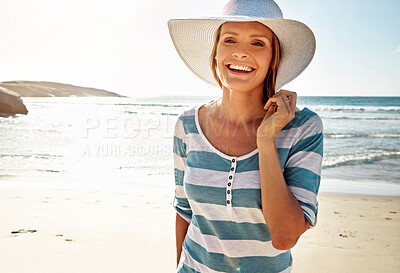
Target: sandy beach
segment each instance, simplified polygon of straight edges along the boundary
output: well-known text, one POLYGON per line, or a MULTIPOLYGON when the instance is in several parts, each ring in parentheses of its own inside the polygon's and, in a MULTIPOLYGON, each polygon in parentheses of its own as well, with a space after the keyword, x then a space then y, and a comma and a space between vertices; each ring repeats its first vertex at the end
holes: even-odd
MULTIPOLYGON (((167 185, 173 179, 166 175, 149 177, 134 185, 128 181, 119 181, 51 177, 0 177, 0 272, 15 273, 29 272, 52 273, 84 273, 167 272, 174 272, 175 262, 173 192, 173 188, 152 186, 148 181, 155 180, 166 180, 167 185)), ((320 193, 319 198, 319 215, 317 226, 304 234, 293 250, 294 266, 293 272, 396 272, 400 267, 400 197, 320 193)))

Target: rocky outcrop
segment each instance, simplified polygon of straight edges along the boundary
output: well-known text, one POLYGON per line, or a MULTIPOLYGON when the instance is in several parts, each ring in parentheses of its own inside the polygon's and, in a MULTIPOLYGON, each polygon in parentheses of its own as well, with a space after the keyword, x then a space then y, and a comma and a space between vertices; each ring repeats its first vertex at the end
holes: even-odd
POLYGON ((24 97, 86 97, 91 96, 124 97, 116 93, 110 92, 105 90, 92 88, 82 87, 66 84, 53 82, 33 81, 10 81, 6 82, 0 82, 0 87, 2 87, 15 92, 24 97))
POLYGON ((0 86, 0 113, 3 114, 25 114, 29 113, 21 98, 20 95, 15 92, 9 90, 0 86))

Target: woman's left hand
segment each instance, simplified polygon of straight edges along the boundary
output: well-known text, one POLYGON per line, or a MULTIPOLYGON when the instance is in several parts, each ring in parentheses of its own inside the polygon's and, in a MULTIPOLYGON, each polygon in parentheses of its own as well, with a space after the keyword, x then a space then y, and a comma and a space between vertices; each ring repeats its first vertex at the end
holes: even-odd
POLYGON ((273 141, 274 144, 277 136, 284 126, 290 122, 294 118, 297 99, 297 93, 286 90, 281 90, 270 98, 265 105, 264 108, 267 112, 260 125, 257 130, 257 146, 261 145, 265 141, 273 141))

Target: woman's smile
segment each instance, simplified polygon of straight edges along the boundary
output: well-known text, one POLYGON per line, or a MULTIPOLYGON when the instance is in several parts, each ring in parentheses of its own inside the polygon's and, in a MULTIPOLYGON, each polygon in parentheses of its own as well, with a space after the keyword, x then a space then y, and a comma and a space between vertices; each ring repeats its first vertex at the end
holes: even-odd
POLYGON ((226 67, 233 72, 241 72, 247 74, 245 73, 249 73, 255 70, 255 69, 249 66, 241 65, 232 64, 228 64, 226 67))

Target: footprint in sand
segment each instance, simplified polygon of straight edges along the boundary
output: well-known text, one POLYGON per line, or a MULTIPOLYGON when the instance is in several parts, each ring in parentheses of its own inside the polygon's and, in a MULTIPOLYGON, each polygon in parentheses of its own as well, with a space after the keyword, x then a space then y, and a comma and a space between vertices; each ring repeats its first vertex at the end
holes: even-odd
POLYGON ((388 217, 384 218, 387 220, 392 220, 392 218, 388 217))
MULTIPOLYGON (((69 238, 64 240, 67 242, 75 242, 75 240, 69 238)), ((55 235, 58 237, 64 237, 62 236, 64 235, 60 234, 55 235)))
POLYGON ((396 214, 398 212, 396 211, 389 211, 389 213, 396 214))
POLYGON ((347 230, 344 231, 340 233, 339 232, 339 236, 345 238, 352 237, 352 238, 356 237, 356 233, 358 232, 354 231, 345 231, 347 230))
POLYGON ((11 231, 11 234, 15 234, 26 233, 34 233, 38 231, 36 230, 28 230, 20 229, 17 231, 11 231))

